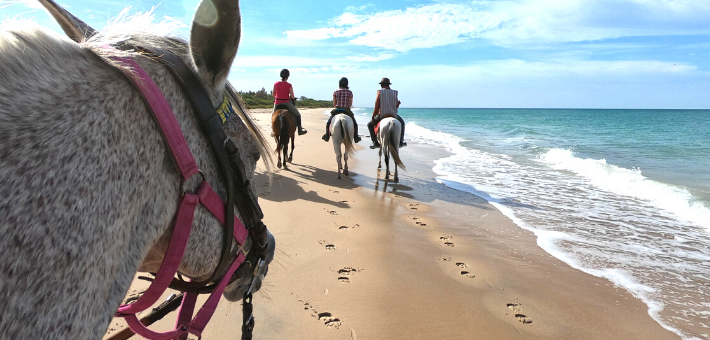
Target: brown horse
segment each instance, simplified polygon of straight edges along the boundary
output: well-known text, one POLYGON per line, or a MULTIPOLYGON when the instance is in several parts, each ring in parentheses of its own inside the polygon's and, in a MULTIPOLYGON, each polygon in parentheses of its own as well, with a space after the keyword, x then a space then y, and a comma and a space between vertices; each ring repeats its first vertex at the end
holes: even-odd
POLYGON ((278 156, 277 168, 282 168, 281 153, 283 153, 283 168, 288 169, 286 162, 292 162, 293 152, 295 145, 294 141, 295 137, 296 125, 294 117, 287 109, 276 109, 271 118, 273 135, 277 144, 275 151, 278 156), (291 151, 289 156, 287 157, 289 138, 291 142, 291 151))

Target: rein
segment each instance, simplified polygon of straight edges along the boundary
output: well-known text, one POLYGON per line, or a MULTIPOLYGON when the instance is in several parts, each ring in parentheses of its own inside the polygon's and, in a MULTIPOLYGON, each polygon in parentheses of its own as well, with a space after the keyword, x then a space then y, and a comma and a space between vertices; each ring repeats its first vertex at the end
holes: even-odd
MULTIPOLYGON (((200 336, 215 310, 222 294, 236 270, 245 262, 254 267, 254 278, 243 298, 243 312, 242 339, 251 339, 254 322, 252 311, 252 285, 263 273, 265 262, 263 254, 266 250, 268 234, 266 227, 262 222, 263 214, 244 174, 242 162, 236 145, 228 139, 221 126, 226 121, 225 112, 215 112, 210 99, 196 76, 178 56, 163 50, 149 50, 121 43, 117 48, 123 50, 137 50, 160 62, 168 68, 181 86, 195 108, 203 132, 211 144, 227 189, 227 204, 223 202, 211 187, 197 165, 174 115, 160 90, 150 77, 134 60, 124 57, 109 57, 115 61, 127 67, 128 71, 122 70, 150 108, 161 130, 172 157, 181 175, 181 197, 169 246, 160 268, 148 290, 137 300, 131 304, 120 306, 116 315, 125 319, 132 331, 148 339, 162 340, 173 339, 186 339, 188 333, 200 336), (208 280, 196 282, 174 278, 184 254, 198 203, 202 205, 224 225, 222 252, 219 264, 208 280), (136 314, 151 307, 168 288, 185 292, 181 299, 180 310, 174 331, 158 333, 149 329, 137 318, 136 314), (200 175, 202 180, 196 192, 190 192, 185 189, 185 183, 195 175, 200 175), (197 295, 211 292, 209 298, 193 318, 197 295), (244 222, 234 216, 235 204, 244 222), (233 238, 238 243, 233 251, 233 238), (254 263, 246 260, 247 256, 254 259, 254 263), (257 251, 250 252, 254 246, 257 251)), ((233 98, 237 98, 234 92, 228 84, 226 91, 233 98)), ((229 101, 225 95, 224 101, 229 105, 229 101)), ((178 306, 174 303, 165 305, 178 306)))

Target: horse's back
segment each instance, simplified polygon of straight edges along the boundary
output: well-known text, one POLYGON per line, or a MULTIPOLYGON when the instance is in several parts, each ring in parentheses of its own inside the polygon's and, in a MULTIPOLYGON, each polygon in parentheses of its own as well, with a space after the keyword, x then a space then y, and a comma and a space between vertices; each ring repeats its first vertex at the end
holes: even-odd
POLYGON ((278 128, 275 127, 281 125, 276 125, 279 121, 279 117, 283 117, 287 123, 290 136, 292 136, 296 130, 296 125, 294 117, 287 109, 278 109, 273 112, 271 119, 272 123, 272 128, 276 134, 278 128))
POLYGON ((342 114, 338 114, 333 118, 333 122, 331 124, 331 134, 336 131, 335 129, 336 125, 338 128, 342 127, 343 129, 347 129, 350 133, 350 135, 352 135, 354 130, 354 126, 353 121, 348 115, 344 114, 340 113, 342 114))
POLYGON ((400 122, 396 118, 390 117, 386 117, 381 119, 377 136, 381 143, 386 140, 387 137, 390 136, 390 138, 396 138, 397 144, 398 145, 400 135, 401 131, 401 127, 400 122))

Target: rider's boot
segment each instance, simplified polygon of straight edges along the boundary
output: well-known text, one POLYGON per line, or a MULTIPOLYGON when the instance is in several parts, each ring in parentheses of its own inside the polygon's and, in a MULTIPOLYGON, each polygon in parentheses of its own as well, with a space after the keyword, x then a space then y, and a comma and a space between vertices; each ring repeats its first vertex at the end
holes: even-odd
MULTIPOLYGON (((326 131, 322 138, 325 142, 328 142, 330 137, 329 133, 330 129, 330 125, 331 121, 330 118, 326 124, 326 131)), ((332 119, 332 116, 331 117, 332 119)))
POLYGON ((354 127, 354 141, 355 143, 359 143, 361 140, 361 138, 358 133, 358 125, 355 119, 354 115, 350 118, 352 118, 354 127))
POLYGON ((307 133, 307 130, 303 129, 301 125, 301 117, 296 117, 296 121, 298 129, 298 133, 299 135, 303 135, 307 133))

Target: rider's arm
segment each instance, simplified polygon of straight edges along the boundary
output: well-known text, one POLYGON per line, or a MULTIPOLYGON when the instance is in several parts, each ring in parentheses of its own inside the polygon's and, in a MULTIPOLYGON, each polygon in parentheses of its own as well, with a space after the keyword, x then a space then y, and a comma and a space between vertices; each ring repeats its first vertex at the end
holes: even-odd
POLYGON ((333 107, 337 107, 336 102, 336 95, 334 91, 333 96, 333 107))
POLYGON ((398 108, 400 105, 401 103, 398 99, 396 106, 398 108))
POLYGON ((293 87, 292 85, 289 89, 289 93, 290 99, 294 99, 296 98, 294 94, 293 87))
POLYGON ((347 104, 349 105, 347 106, 348 108, 352 107, 353 97, 350 97, 347 104))
POLYGON ((380 92, 378 91, 372 117, 374 119, 380 112, 380 92))

